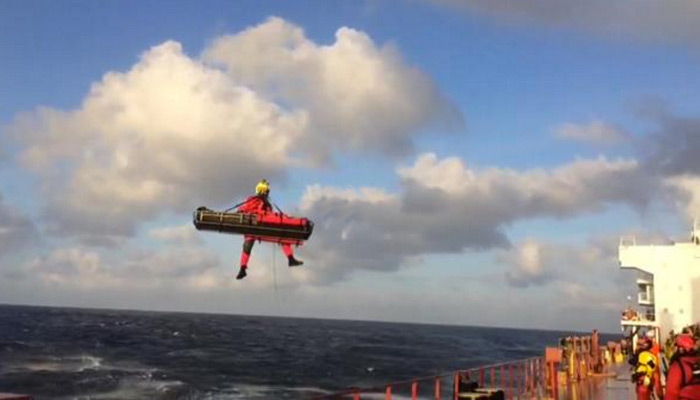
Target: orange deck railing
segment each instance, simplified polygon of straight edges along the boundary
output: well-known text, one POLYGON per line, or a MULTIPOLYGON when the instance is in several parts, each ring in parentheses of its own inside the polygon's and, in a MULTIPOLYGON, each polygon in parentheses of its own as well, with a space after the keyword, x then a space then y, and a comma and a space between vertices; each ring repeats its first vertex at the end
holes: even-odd
POLYGON ((338 400, 382 399, 390 400, 394 397, 416 399, 433 399, 437 400, 456 399, 463 385, 467 386, 471 383, 477 384, 479 388, 498 389, 503 390, 507 399, 524 399, 539 398, 546 389, 545 384, 547 375, 543 358, 537 357, 527 359, 456 371, 450 373, 388 383, 383 385, 366 388, 352 388, 342 391, 312 398, 316 400, 338 400))
POLYGON ((314 397, 313 400, 340 400, 381 399, 390 400, 394 397, 398 398, 447 400, 451 399, 456 400, 461 392, 472 392, 475 386, 481 389, 498 389, 503 391, 507 400, 550 398, 557 399, 559 395, 559 385, 582 380, 596 372, 602 372, 608 367, 609 359, 601 356, 606 348, 593 346, 594 341, 590 336, 566 338, 564 347, 551 347, 546 349, 544 357, 536 357, 520 360, 455 371, 444 374, 388 383, 383 385, 366 388, 351 388, 338 392, 314 397))

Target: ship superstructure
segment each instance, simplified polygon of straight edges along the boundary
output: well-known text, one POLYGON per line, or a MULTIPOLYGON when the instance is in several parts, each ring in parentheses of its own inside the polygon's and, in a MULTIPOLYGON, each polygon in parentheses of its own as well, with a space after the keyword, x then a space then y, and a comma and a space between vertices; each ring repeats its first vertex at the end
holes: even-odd
POLYGON ((633 236, 621 238, 619 249, 620 267, 624 269, 634 269, 640 272, 637 282, 638 291, 637 298, 638 310, 628 309, 623 312, 621 322, 623 329, 629 327, 643 327, 656 330, 660 340, 664 340, 670 331, 680 332, 682 328, 700 321, 700 225, 696 219, 689 241, 662 245, 638 244, 633 236))

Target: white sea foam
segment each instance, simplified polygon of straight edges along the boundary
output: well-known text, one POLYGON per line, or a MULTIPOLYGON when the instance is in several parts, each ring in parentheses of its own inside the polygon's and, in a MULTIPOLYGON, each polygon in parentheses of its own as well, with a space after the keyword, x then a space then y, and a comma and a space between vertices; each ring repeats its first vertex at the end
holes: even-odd
POLYGON ((154 372, 158 371, 158 369, 133 361, 126 361, 106 362, 103 358, 91 355, 74 355, 76 356, 58 357, 47 357, 44 359, 34 359, 27 361, 17 361, 14 365, 10 364, 3 365, 4 371, 30 371, 37 372, 41 371, 60 372, 82 372, 88 370, 112 370, 138 373, 142 378, 151 379, 154 372))
MULTIPOLYGON (((150 380, 146 380, 135 378, 128 378, 120 381, 118 387, 113 390, 102 392, 85 393, 79 398, 100 399, 139 399, 152 398, 155 396, 164 394, 184 384, 183 382, 175 380, 168 381, 150 380)), ((72 396, 69 398, 73 399, 76 398, 72 396)))
POLYGON ((18 370, 43 371, 68 372, 80 372, 89 369, 99 369, 102 365, 102 358, 89 355, 76 355, 78 356, 60 357, 49 357, 45 360, 30 361, 25 363, 16 365, 13 369, 18 370))

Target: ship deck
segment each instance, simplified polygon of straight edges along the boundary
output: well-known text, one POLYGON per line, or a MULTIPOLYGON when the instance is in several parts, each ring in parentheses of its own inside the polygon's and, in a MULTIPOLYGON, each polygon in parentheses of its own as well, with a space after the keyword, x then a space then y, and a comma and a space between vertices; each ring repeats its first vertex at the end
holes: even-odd
POLYGON ((611 376, 601 377, 592 377, 581 382, 573 383, 562 387, 559 396, 559 400, 632 400, 637 398, 630 380, 629 366, 625 365, 615 365, 610 367, 609 371, 611 376))

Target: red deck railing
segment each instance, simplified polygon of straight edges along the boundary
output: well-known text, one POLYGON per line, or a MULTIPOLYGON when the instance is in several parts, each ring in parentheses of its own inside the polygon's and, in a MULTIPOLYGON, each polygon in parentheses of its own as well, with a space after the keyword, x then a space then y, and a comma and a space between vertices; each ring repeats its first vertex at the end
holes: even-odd
POLYGON ((506 400, 517 400, 546 398, 559 399, 560 384, 567 384, 580 381, 596 373, 604 372, 613 357, 603 357, 604 347, 595 347, 596 340, 589 336, 565 338, 563 347, 546 347, 544 357, 536 357, 520 360, 455 371, 444 374, 388 383, 383 385, 366 388, 353 388, 312 398, 316 400, 342 400, 379 399, 392 400, 392 398, 417 400, 419 399, 456 400, 461 392, 468 393, 473 391, 475 383, 479 389, 494 389, 503 390, 506 400))
POLYGON ((542 357, 536 357, 527 359, 455 371, 444 374, 388 383, 383 385, 366 388, 352 388, 331 394, 314 397, 314 400, 338 400, 383 399, 390 400, 394 397, 416 399, 433 399, 437 400, 456 399, 462 385, 472 382, 478 384, 479 388, 503 390, 507 400, 541 398, 547 388, 547 371, 542 357))

